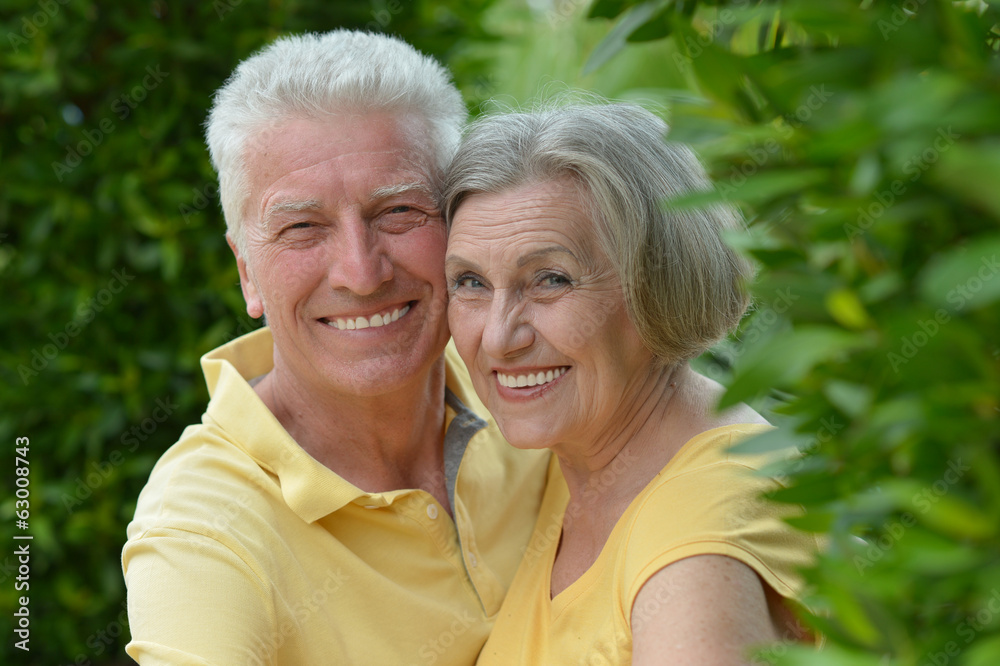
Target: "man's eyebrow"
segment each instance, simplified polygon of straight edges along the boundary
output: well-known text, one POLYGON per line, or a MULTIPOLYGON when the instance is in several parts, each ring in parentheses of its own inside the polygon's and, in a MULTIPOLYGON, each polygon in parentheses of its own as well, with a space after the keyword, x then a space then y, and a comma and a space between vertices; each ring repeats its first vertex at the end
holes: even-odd
POLYGON ((572 251, 562 246, 557 245, 553 245, 536 250, 524 255, 520 256, 517 261, 517 266, 522 267, 534 260, 546 255, 554 253, 563 253, 567 254, 575 260, 578 260, 572 251))
POLYGON ((267 208, 263 217, 263 227, 265 231, 268 230, 269 224, 278 214, 286 212, 294 212, 312 210, 318 210, 322 208, 322 203, 317 200, 288 200, 284 201, 280 201, 267 208))
POLYGON ((433 197, 433 192, 429 185, 423 182, 419 182, 403 183, 375 188, 369 195, 369 201, 376 201, 406 193, 413 192, 418 192, 433 197))

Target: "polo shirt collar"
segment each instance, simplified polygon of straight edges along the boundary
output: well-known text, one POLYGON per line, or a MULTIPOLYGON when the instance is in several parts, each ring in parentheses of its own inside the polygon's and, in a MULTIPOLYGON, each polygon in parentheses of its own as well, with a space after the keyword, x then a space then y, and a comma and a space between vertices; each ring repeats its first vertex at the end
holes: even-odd
POLYGON ((302 520, 311 523, 361 498, 367 503, 380 503, 375 498, 386 493, 371 495, 350 483, 312 457, 295 442, 251 387, 249 381, 273 369, 273 340, 269 329, 265 327, 234 340, 204 355, 201 361, 211 399, 205 417, 206 423, 212 421, 226 433, 227 439, 253 459, 264 470, 276 476, 284 501, 302 520))
MULTIPOLYGON (((344 479, 308 454, 287 432, 250 385, 249 381, 273 369, 273 339, 269 328, 265 327, 234 340, 204 355, 201 360, 210 398, 205 420, 212 421, 226 433, 228 440, 252 458, 264 470, 276 476, 285 503, 304 521, 312 523, 354 502, 367 506, 384 506, 409 490, 399 490, 382 493, 367 493, 344 479)), ((445 442, 446 465, 459 463, 470 439, 493 420, 476 394, 467 373, 461 372, 453 342, 449 342, 446 358, 446 403, 449 408, 445 442)), ((453 472, 448 490, 454 506, 453 472)))

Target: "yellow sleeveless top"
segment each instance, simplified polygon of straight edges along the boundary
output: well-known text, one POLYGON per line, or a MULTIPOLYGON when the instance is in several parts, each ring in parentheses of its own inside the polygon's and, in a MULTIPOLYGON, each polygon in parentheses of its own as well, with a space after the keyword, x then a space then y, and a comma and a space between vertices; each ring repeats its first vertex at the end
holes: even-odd
POLYGON ((781 518, 801 513, 796 507, 764 501, 760 493, 777 486, 775 481, 755 472, 772 458, 728 454, 728 449, 741 439, 769 430, 767 425, 741 424, 708 430, 689 440, 634 500, 619 519, 596 561, 582 576, 550 600, 550 578, 569 495, 555 455, 551 461, 547 488, 535 529, 492 632, 478 659, 479 666, 630 664, 632 648, 631 609, 641 586, 660 569, 681 559, 702 553, 730 556, 752 568, 770 586, 784 597, 797 598, 802 582, 796 570, 809 564, 818 547, 815 538, 784 523, 781 518))

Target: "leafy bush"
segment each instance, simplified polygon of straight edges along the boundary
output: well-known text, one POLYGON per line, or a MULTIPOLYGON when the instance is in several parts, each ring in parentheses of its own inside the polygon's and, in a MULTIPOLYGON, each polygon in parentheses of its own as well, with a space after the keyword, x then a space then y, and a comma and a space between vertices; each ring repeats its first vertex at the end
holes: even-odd
POLYGON ((1000 71, 997 3, 913 1, 890 4, 852 1, 704 2, 598 0, 589 9, 594 21, 616 20, 586 66, 594 69, 643 41, 665 39, 671 56, 650 66, 671 67, 685 76, 687 92, 673 95, 671 138, 692 143, 711 166, 719 193, 674 203, 682 207, 718 197, 740 203, 752 224, 745 248, 762 266, 754 311, 738 336, 714 350, 701 367, 729 385, 724 403, 771 400, 785 427, 744 447, 759 450, 795 444, 808 453, 784 470, 790 487, 776 494, 777 501, 802 502, 809 511, 797 526, 829 534, 829 548, 808 576, 812 591, 809 602, 820 613, 808 620, 828 637, 822 655, 782 643, 760 656, 781 664, 1000 664, 1000 249, 1000 71))
POLYGON ((731 386, 727 398, 775 407, 787 427, 752 446, 800 445, 809 454, 784 472, 791 487, 777 499, 805 503, 810 515, 799 526, 829 533, 829 551, 809 574, 816 625, 829 636, 825 657, 778 645, 766 655, 783 664, 1000 664, 1000 282, 995 255, 1000 254, 1000 81, 996 51, 998 4, 913 0, 899 3, 597 0, 588 7, 594 19, 580 26, 577 0, 557 0, 532 15, 519 1, 338 3, 248 0, 155 2, 109 8, 87 0, 12 0, 0 13, 0 275, 5 342, 0 349, 0 440, 9 446, 0 513, 0 606, 6 615, 17 608, 15 534, 31 533, 31 654, 3 643, 3 663, 123 663, 126 634, 119 552, 139 492, 154 461, 203 410, 207 398, 197 363, 200 354, 256 325, 245 316, 200 129, 213 93, 240 60, 279 34, 348 26, 392 31, 449 63, 471 105, 498 94, 524 101, 553 79, 615 96, 669 102, 673 138, 693 143, 710 166, 722 196, 740 202, 752 223, 747 250, 762 266, 756 310, 736 337, 702 360, 702 369, 731 386), (16 528, 13 450, 17 436, 30 436, 31 529, 16 528))
MULTIPOLYGON (((460 38, 477 35, 474 19, 488 2, 414 2, 330 3, 317 0, 282 2, 243 0, 125 3, 116 5, 80 0, 11 0, 0 11, 0 267, 4 343, 0 348, 0 442, 4 442, 4 489, 0 501, 0 609, 9 619, 25 592, 14 590, 18 564, 12 534, 30 534, 30 654, 15 648, 11 633, 0 648, 2 663, 122 663, 127 632, 120 552, 139 492, 153 464, 187 424, 198 421, 208 399, 197 361, 202 353, 256 326, 245 314, 234 261, 225 243, 215 181, 203 143, 202 126, 212 94, 242 59, 280 34, 357 27, 398 33, 418 47, 445 60, 460 38), (29 436, 30 514, 27 531, 15 527, 14 438, 29 436)), ((457 72, 465 88, 473 88, 480 73, 472 61, 457 72)))

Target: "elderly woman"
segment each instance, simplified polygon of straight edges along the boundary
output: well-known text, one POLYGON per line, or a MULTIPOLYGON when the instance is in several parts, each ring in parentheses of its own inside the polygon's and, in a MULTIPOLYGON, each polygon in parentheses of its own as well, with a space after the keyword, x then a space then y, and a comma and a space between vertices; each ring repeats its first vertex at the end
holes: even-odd
POLYGON ((710 187, 701 166, 688 148, 663 142, 666 126, 652 114, 631 104, 604 104, 487 117, 472 126, 448 174, 444 209, 450 228, 446 267, 451 331, 478 393, 513 446, 526 449, 549 448, 555 453, 541 513, 532 539, 479 664, 745 664, 750 645, 798 637, 788 605, 801 586, 795 570, 808 563, 816 541, 781 522, 786 511, 759 498, 774 483, 754 471, 765 461, 728 454, 733 443, 771 428, 764 418, 745 405, 719 413, 714 408, 724 388, 690 368, 689 361, 733 329, 747 308, 750 266, 722 241, 722 232, 741 227, 734 210, 720 206, 694 211, 664 211, 663 199, 710 187))

